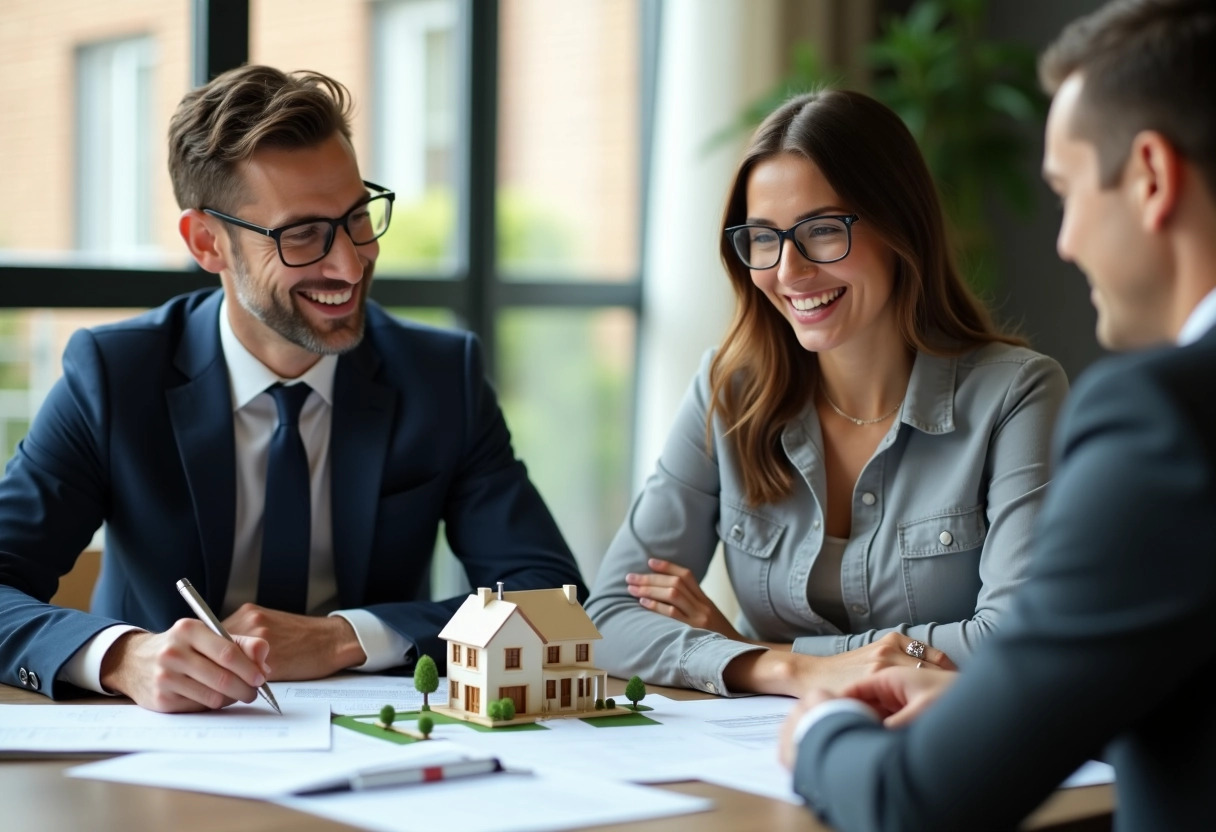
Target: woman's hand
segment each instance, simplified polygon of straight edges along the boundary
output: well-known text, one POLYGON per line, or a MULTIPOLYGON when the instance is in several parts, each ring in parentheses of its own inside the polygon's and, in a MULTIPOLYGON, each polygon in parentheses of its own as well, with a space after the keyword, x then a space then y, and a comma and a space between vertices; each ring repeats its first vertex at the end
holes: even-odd
POLYGON ((756 643, 742 637, 712 601, 706 595, 689 569, 666 560, 650 557, 646 564, 655 572, 648 574, 630 573, 626 575, 628 590, 647 609, 685 623, 693 627, 710 630, 733 640, 756 643))
POLYGON ((918 664, 927 669, 956 669, 955 665, 943 651, 925 645, 923 656, 919 659, 907 653, 905 648, 915 640, 897 633, 888 633, 872 643, 851 651, 830 656, 814 656, 776 651, 754 652, 740 655, 729 663, 723 675, 724 680, 731 691, 801 696, 807 689, 818 688, 839 694, 876 673, 889 667, 916 668, 918 664))

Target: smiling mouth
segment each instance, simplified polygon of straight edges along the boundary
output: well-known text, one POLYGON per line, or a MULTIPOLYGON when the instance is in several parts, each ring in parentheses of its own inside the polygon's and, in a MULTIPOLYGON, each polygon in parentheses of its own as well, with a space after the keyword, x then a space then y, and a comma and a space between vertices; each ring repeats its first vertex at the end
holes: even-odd
POLYGON ((787 299, 797 312, 809 312, 824 308, 836 302, 846 291, 845 287, 838 287, 813 295, 787 299))
POLYGON ((343 304, 349 301, 353 295, 354 287, 351 287, 339 292, 320 292, 300 291, 299 294, 316 303, 325 305, 338 306, 343 304))

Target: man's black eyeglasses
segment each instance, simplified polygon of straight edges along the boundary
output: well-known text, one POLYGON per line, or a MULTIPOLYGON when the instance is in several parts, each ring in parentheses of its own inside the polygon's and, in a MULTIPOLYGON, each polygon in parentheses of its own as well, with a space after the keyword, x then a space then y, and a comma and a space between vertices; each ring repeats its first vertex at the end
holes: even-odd
POLYGON ((319 218, 296 222, 276 228, 266 228, 208 208, 202 209, 204 213, 236 226, 270 237, 275 240, 279 256, 284 265, 291 267, 307 266, 322 260, 330 252, 339 227, 344 228, 354 245, 366 245, 381 237, 388 229, 395 195, 391 190, 367 181, 362 182, 370 191, 367 199, 357 204, 343 216, 337 219, 319 218))
POLYGON ((738 257, 747 268, 758 270, 772 268, 779 262, 784 241, 790 239, 805 259, 818 263, 830 263, 844 259, 851 251, 851 226, 860 219, 857 214, 813 216, 800 221, 784 231, 763 225, 743 225, 726 228, 724 232, 738 257))

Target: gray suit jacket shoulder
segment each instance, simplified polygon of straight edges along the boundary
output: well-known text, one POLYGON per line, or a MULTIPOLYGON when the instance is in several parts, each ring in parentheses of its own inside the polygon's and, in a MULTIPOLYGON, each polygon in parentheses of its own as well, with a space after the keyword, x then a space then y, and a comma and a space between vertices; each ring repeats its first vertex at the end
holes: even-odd
POLYGON ((1194 345, 1105 361, 1082 377, 1062 418, 1056 448, 1059 464, 1038 528, 1031 578, 1018 596, 1009 624, 964 672, 946 696, 906 731, 887 731, 859 716, 836 715, 813 726, 800 745, 794 785, 837 830, 1011 828, 1086 758, 1104 750, 1118 772, 1118 829, 1216 829, 1216 716, 1210 701, 1216 682, 1216 642, 1211 633, 1216 602, 1216 330, 1194 345))
POLYGON ((605 639, 596 652, 602 666, 618 676, 641 675, 646 681, 726 693, 721 672, 733 658, 756 647, 687 626, 644 609, 626 592, 625 573, 647 571, 647 556, 680 562, 702 578, 720 541, 741 612, 740 632, 763 640, 791 642, 799 653, 830 655, 860 647, 895 629, 945 650, 957 662, 964 662, 1009 609, 1014 590, 1024 578, 1031 530, 1049 474, 1050 434, 1068 384, 1057 362, 1026 349, 993 343, 956 357, 917 355, 903 408, 856 484, 853 506, 853 530, 841 568, 841 587, 851 626, 843 632, 810 607, 806 581, 823 542, 826 487, 820 426, 813 404, 783 429, 782 444, 795 476, 793 492, 778 504, 751 506, 745 501, 738 458, 721 422, 714 423, 712 450, 706 448, 710 352, 688 391, 657 466, 609 549, 587 607, 605 639))

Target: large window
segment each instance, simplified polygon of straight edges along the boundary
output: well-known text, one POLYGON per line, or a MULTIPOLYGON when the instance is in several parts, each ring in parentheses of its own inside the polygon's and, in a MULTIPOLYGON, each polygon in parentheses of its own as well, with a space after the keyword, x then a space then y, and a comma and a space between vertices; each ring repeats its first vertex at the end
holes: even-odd
POLYGON ((365 177, 396 189, 399 199, 371 294, 395 314, 477 332, 519 453, 590 578, 627 505, 640 288, 643 0, 365 0, 263 0, 181 3, 135 0, 117 5, 44 0, 6 9, 0 32, 0 161, 6 194, 0 213, 0 450, 11 451, 58 372, 59 357, 72 329, 130 315, 188 289, 218 285, 216 279, 193 268, 176 233, 177 209, 165 169, 165 136, 171 112, 193 82, 245 60, 323 71, 347 83, 355 99, 354 141, 365 177), (21 33, 38 32, 37 49, 21 33))

